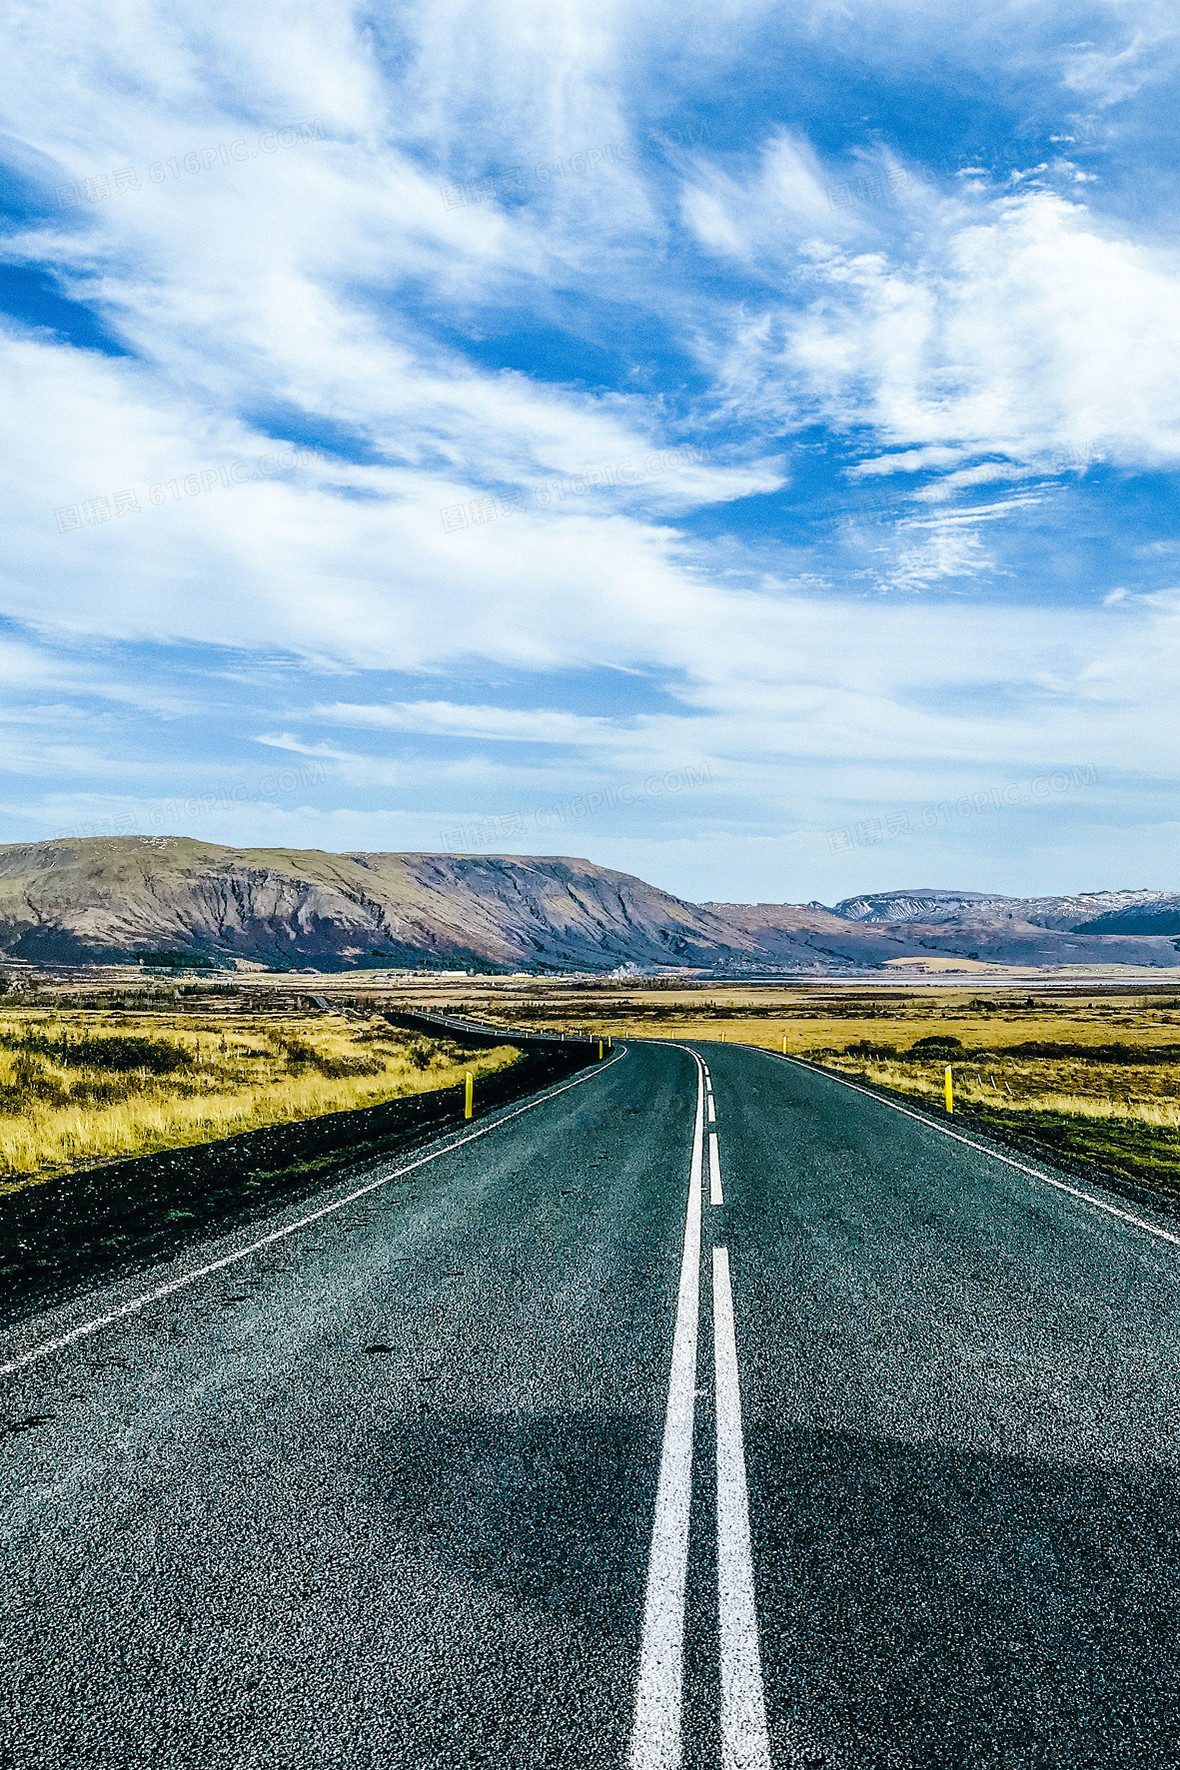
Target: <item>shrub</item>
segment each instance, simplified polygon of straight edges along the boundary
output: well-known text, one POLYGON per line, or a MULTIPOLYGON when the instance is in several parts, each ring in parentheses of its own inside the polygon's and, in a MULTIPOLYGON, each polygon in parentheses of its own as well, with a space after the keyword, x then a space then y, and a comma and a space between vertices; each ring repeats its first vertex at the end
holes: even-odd
POLYGON ((925 1057, 931 1058, 954 1055, 963 1052, 964 1048, 961 1041, 956 1037, 949 1035, 930 1035, 915 1042, 910 1048, 909 1055, 920 1058, 925 1057))
POLYGON ((0 1034, 0 1045, 24 1054, 37 1054, 67 1068, 92 1068, 123 1072, 143 1070, 156 1075, 168 1075, 191 1066, 193 1057, 184 1046, 161 1040, 137 1035, 83 1036, 71 1039, 64 1031, 56 1040, 40 1033, 0 1034))
POLYGON ((32 1101, 60 1104, 68 1098, 68 1092, 55 1077, 47 1074, 40 1059, 23 1050, 14 1062, 12 1082, 0 1090, 0 1110, 7 1112, 18 1112, 26 1109, 32 1101))
POLYGON ((291 1067, 295 1069, 318 1066, 320 1054, 316 1048, 307 1041, 297 1036, 278 1037, 277 1042, 291 1067))
POLYGON ((1120 1041, 1103 1044, 1078 1044, 1064 1042, 1031 1040, 1005 1047, 1003 1055, 1050 1059, 1073 1059, 1112 1064, 1173 1064, 1180 1060, 1180 1046, 1173 1044, 1139 1046, 1120 1041))
POLYGON ((330 1079, 380 1074, 386 1065, 378 1058, 335 1056, 321 1052, 309 1042, 297 1036, 282 1037, 277 1041, 291 1068, 296 1071, 311 1069, 330 1079))
POLYGON ((377 1058, 317 1055, 311 1066, 324 1076, 331 1079, 381 1074, 385 1068, 384 1062, 377 1058))

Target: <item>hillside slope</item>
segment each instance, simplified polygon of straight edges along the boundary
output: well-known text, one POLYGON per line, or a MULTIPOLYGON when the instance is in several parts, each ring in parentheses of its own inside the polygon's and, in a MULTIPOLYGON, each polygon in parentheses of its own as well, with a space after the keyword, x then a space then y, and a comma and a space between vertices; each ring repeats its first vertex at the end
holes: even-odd
POLYGON ((126 961, 161 952, 250 960, 276 967, 333 970, 378 966, 610 972, 620 966, 672 966, 835 975, 871 971, 899 958, 955 957, 1039 966, 1116 963, 1173 967, 1180 962, 1180 896, 1161 892, 1108 892, 1036 900, 923 889, 874 894, 826 905, 688 903, 633 876, 572 858, 234 849, 184 838, 128 836, 0 846, 0 955, 45 963, 126 961))
POLYGON ((1180 895, 1158 891, 1112 891, 1029 899, 977 892, 920 888, 864 895, 843 900, 830 909, 818 904, 741 906, 716 903, 707 906, 724 921, 741 926, 769 957, 798 945, 801 940, 845 954, 861 953, 861 963, 876 964, 901 956, 960 956, 999 964, 1029 966, 1122 964, 1173 967, 1180 963, 1180 895))
POLYGON ((922 888, 867 895, 844 900, 833 907, 835 916, 854 922, 884 924, 915 923, 998 928, 1013 926, 1041 928, 1076 934, 1155 936, 1180 936, 1180 894, 1156 890, 1110 890, 1052 897, 1024 898, 967 891, 951 891, 922 888))
POLYGON ((803 905, 743 904, 710 902, 700 905, 737 936, 749 942, 766 965, 809 971, 820 970, 836 974, 879 966, 889 960, 913 955, 920 950, 908 930, 878 925, 859 925, 818 904, 803 905))
POLYGON ((182 838, 128 836, 0 847, 0 952, 41 962, 118 961, 155 951, 185 951, 287 966, 420 965, 609 970, 626 961, 641 965, 711 965, 741 958, 750 945, 713 915, 625 874, 575 859, 232 849, 182 838))

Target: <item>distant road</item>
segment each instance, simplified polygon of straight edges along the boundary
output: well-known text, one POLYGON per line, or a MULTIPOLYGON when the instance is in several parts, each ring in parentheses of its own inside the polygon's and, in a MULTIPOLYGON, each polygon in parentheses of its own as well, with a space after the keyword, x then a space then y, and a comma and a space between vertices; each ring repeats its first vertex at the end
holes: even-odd
POLYGON ((0 1342, 3 1770, 306 1770, 408 1767, 651 1770, 1118 1767, 1175 1767, 1180 1726, 1180 1252, 1175 1228, 1074 1183, 1064 1192, 849 1087, 762 1052, 638 1044, 542 1098, 163 1267, 11 1329, 0 1342))

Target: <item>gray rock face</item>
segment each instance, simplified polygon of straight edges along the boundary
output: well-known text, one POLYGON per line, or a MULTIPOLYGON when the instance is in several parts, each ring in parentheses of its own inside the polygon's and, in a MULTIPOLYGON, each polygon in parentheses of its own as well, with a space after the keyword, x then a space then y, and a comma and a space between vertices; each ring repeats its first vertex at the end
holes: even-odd
POLYGON ((1180 935, 1180 893, 1140 890, 1117 890, 1082 894, 1077 896, 1025 900, 1024 907, 1027 921, 1048 928, 1066 928, 1072 932, 1118 935, 1180 935))
POLYGON ((1145 890, 1112 890, 1058 897, 1022 898, 968 891, 950 891, 921 888, 844 899, 833 908, 834 915, 853 922, 888 923, 959 924, 993 928, 1014 924, 1073 932, 1133 935, 1180 935, 1180 894, 1145 890))
POLYGON ((337 970, 390 966, 598 972, 665 967, 715 968, 736 975, 770 971, 801 975, 860 974, 898 959, 957 956, 1017 965, 1180 965, 1180 893, 1116 891, 1036 899, 921 888, 853 897, 835 905, 688 903, 635 877, 573 858, 230 849, 184 838, 127 837, 0 846, 0 955, 43 962, 129 961, 154 953, 250 960, 281 968, 337 970))
POLYGON ((713 915, 629 876, 576 859, 236 850, 179 838, 127 837, 0 847, 0 952, 39 961, 128 960, 153 952, 206 953, 212 958, 247 958, 271 965, 327 968, 436 964, 450 968, 609 970, 621 964, 706 966, 740 960, 756 948, 713 915))
POLYGON ((965 914, 970 915, 982 906, 1004 905, 1020 901, 989 894, 970 891, 944 891, 926 888, 908 890, 844 899, 834 907, 834 915, 853 922, 896 924, 914 922, 930 924, 951 921, 965 914))
POLYGON ((1020 963, 1097 963, 1176 964, 1173 937, 1180 936, 1180 895, 1163 891, 1119 890, 1027 899, 970 892, 911 890, 845 900, 835 907, 835 914, 854 922, 905 926, 916 936, 920 927, 940 950, 973 953, 978 957, 1020 963), (1046 942, 1043 931, 1060 937, 1080 936, 1088 938, 1046 942), (1059 950, 1057 961, 1047 955, 1059 950), (1104 945, 1108 939, 1122 944, 1104 945))

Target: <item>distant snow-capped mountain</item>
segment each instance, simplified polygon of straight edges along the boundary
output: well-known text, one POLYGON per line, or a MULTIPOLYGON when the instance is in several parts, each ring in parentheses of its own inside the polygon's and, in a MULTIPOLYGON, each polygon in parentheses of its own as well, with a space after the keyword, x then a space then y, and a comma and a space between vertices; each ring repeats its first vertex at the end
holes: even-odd
POLYGON ((915 888, 848 898, 835 905, 832 913, 850 922, 895 924, 956 925, 993 928, 1016 924, 1065 932, 1119 935, 1180 935, 1180 894, 1157 890, 1108 890, 1072 895, 1023 898, 980 892, 915 888))
POLYGON ((394 967, 619 973, 686 967, 725 975, 866 976, 898 961, 952 958, 1039 967, 1124 964, 1173 968, 1180 964, 1180 893, 1131 889, 1029 899, 976 891, 917 888, 849 897, 831 909, 822 905, 690 903, 632 876, 576 858, 548 856, 358 853, 229 848, 183 838, 127 836, 0 846, 0 957, 43 965, 148 961, 264 964, 281 969, 343 970, 394 967))
POLYGON ((1020 901, 982 892, 942 890, 934 888, 914 888, 883 893, 868 894, 843 900, 834 906, 833 913, 845 920, 867 923, 943 922, 984 904, 1009 903, 1020 901))

